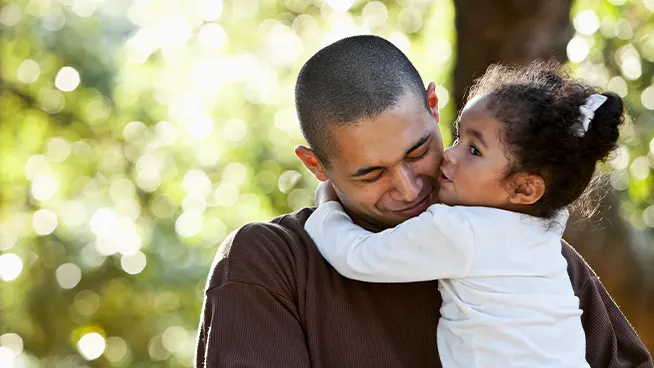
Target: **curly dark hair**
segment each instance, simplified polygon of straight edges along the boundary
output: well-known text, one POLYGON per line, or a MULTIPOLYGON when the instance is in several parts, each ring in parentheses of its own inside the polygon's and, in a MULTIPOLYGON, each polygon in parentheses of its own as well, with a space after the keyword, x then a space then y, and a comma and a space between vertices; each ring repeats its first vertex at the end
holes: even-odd
POLYGON ((491 65, 480 79, 476 80, 468 95, 468 100, 479 95, 485 95, 489 112, 498 120, 504 123, 501 138, 512 157, 506 180, 519 171, 541 176, 546 184, 543 196, 529 208, 530 214, 543 218, 552 218, 558 209, 571 205, 584 193, 593 178, 597 163, 605 160, 618 145, 619 127, 624 121, 622 98, 613 93, 601 93, 608 98, 596 111, 587 132, 580 137, 573 132, 581 126, 582 115, 580 108, 591 94, 600 93, 597 89, 571 76, 571 71, 555 61, 538 61, 527 66, 505 65, 491 65))

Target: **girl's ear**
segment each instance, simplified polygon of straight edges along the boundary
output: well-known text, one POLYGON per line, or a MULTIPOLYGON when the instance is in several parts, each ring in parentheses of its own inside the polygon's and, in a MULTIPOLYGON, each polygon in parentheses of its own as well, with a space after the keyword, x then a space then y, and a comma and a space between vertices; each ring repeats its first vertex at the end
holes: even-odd
POLYGON ((531 205, 537 202, 543 196, 545 189, 544 179, 539 175, 523 173, 518 173, 511 178, 509 202, 515 205, 531 205))

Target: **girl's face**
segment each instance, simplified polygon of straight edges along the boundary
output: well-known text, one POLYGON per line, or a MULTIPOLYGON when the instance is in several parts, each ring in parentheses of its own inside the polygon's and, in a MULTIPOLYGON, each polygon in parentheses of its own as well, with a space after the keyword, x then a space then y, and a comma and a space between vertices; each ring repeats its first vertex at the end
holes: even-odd
POLYGON ((508 152, 500 139, 502 122, 494 118, 488 111, 486 107, 485 96, 481 95, 471 99, 462 110, 457 123, 457 137, 453 145, 445 150, 439 179, 440 187, 438 197, 441 202, 448 205, 482 206, 506 209, 510 204, 510 191, 504 179, 509 166, 508 152))

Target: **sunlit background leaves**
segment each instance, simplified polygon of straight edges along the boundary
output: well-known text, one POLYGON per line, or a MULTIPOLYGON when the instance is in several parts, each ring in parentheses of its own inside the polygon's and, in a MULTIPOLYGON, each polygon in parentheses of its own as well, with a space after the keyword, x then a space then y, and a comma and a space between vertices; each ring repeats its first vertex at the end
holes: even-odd
MULTIPOLYGON (((2 88, 0 109, 0 367, 111 367, 191 367, 205 280, 218 245, 229 232, 245 222, 261 221, 311 204, 315 181, 294 156, 292 147, 303 142, 293 104, 294 80, 303 62, 323 46, 351 34, 372 33, 386 37, 408 54, 426 81, 435 80, 444 122, 452 122, 455 112, 449 95, 454 58, 454 8, 449 0, 356 1, 352 0, 19 0, 0 4, 0 65, 2 88)), ((621 192, 624 215, 640 230, 654 227, 651 168, 654 164, 654 85, 654 0, 576 1, 571 16, 577 33, 568 45, 567 54, 578 74, 621 95, 628 101, 633 124, 628 124, 619 153, 612 160, 612 185, 621 192)), ((448 127, 443 125, 444 139, 449 143, 448 127)))

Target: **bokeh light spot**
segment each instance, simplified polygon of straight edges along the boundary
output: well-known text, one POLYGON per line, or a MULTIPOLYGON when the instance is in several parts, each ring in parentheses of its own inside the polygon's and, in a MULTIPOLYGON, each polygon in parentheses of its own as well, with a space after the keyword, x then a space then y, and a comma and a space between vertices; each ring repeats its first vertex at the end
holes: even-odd
POLYGON ((78 349, 83 358, 89 361, 95 360, 101 356, 105 350, 106 344, 104 337, 99 334, 100 333, 92 332, 86 334, 81 337, 77 344, 78 349))
POLYGON ((66 66, 60 69, 56 76, 55 81, 55 86, 63 92, 70 92, 76 89, 80 83, 80 76, 78 72, 74 68, 66 66))
POLYGON ((32 225, 34 230, 37 235, 44 236, 51 234, 56 228, 58 224, 58 218, 55 212, 51 210, 47 209, 40 209, 35 212, 32 219, 32 225))
POLYGON ((17 278, 21 273, 23 269, 23 262, 21 258, 17 255, 13 253, 7 253, 0 255, 0 278, 4 281, 11 281, 17 278))
POLYGON ((17 79, 21 82, 26 84, 30 84, 35 82, 38 78, 40 74, 40 68, 37 62, 31 59, 25 59, 20 65, 17 71, 17 79))
POLYGON ((141 252, 139 251, 135 253, 123 255, 121 259, 121 266, 125 272, 129 274, 134 275, 138 274, 143 271, 146 266, 147 262, 146 256, 141 252))
POLYGON ((81 269, 76 264, 72 263, 67 263, 58 267, 55 274, 57 281, 62 289, 71 289, 75 287, 81 281, 82 275, 81 269))

